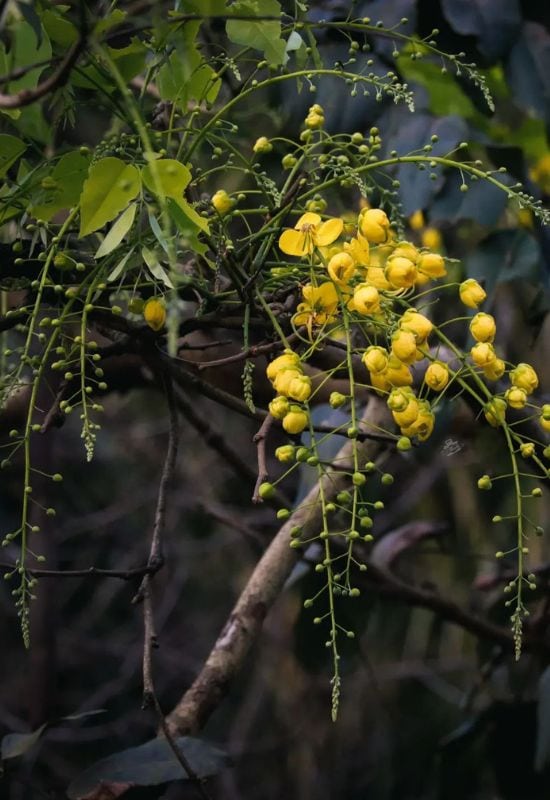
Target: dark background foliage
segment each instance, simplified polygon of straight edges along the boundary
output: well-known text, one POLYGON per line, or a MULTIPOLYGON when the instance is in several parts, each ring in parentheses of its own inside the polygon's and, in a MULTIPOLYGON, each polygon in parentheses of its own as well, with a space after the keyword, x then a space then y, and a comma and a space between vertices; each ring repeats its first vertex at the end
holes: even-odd
MULTIPOLYGON (((490 637, 476 636, 441 613, 365 585, 359 604, 341 610, 358 634, 343 656, 344 682, 339 722, 330 724, 329 668, 322 637, 301 605, 315 584, 315 573, 301 565, 290 580, 229 695, 201 735, 229 752, 233 762, 210 783, 213 798, 392 800, 542 800, 550 795, 550 777, 534 768, 537 746, 541 760, 549 749, 547 723, 537 725, 537 700, 548 706, 548 686, 539 683, 546 662, 526 654, 517 666, 490 637)), ((33 730, 49 722, 38 743, 22 757, 5 762, 0 791, 9 800, 63 797, 70 780, 99 758, 151 739, 158 723, 152 710, 141 711, 143 620, 132 600, 137 582, 92 577, 41 580, 32 610, 32 648, 24 652, 8 586, 0 586, 2 656, 0 660, 0 734, 33 730), (60 718, 100 709, 102 714, 69 721, 60 718)), ((461 77, 450 83, 431 63, 395 58, 390 40, 372 37, 373 70, 398 69, 416 90, 417 115, 387 101, 350 97, 327 78, 315 97, 326 109, 327 129, 366 132, 375 124, 382 132, 384 152, 419 149, 437 132, 442 153, 466 140, 472 157, 489 157, 495 167, 504 166, 545 202, 550 182, 532 169, 548 152, 547 133, 550 122, 550 20, 546 3, 510 0, 375 0, 353 4, 355 14, 392 24, 407 16, 407 30, 427 37, 436 26, 441 50, 464 53, 485 71, 497 103, 491 114, 477 88, 461 77)), ((168 496, 166 564, 153 586, 159 648, 154 660, 161 708, 168 711, 195 677, 254 564, 278 526, 271 509, 250 504, 255 479, 221 460, 199 426, 182 423, 178 467, 168 496)), ((493 552, 506 546, 510 530, 493 531, 485 520, 505 512, 512 499, 505 481, 489 497, 476 492, 475 479, 504 456, 465 411, 449 407, 433 440, 413 459, 395 464, 396 482, 376 523, 376 557, 412 585, 433 588, 471 613, 507 624, 493 552), (407 544, 401 527, 417 519, 428 522, 430 534, 407 544)), ((108 398, 94 462, 85 465, 76 420, 44 439, 36 454, 37 464, 61 466, 65 477, 55 519, 43 520, 43 536, 48 568, 126 569, 145 563, 158 480, 164 457, 168 426, 164 402, 153 379, 123 362, 108 398)), ((481 183, 465 196, 458 191, 459 178, 450 174, 435 181, 403 166, 396 171, 404 217, 422 207, 428 223, 439 227, 448 255, 463 259, 464 275, 483 279, 490 292, 490 309, 504 330, 508 356, 534 362, 549 391, 547 365, 550 234, 541 228, 501 224, 511 213, 492 187, 481 183)), ((286 89, 266 95, 246 131, 252 141, 259 126, 295 135, 312 98, 286 89)), ((196 395, 191 410, 230 439, 243 462, 256 463, 252 438, 258 426, 196 395)), ((95 145, 107 126, 101 109, 80 111, 77 91, 75 124, 57 135, 56 148, 67 142, 95 145)), ((17 514, 21 474, 17 467, 1 477, 0 528, 10 529, 17 514)), ((193 797, 195 790, 180 782, 128 791, 129 799, 193 797)), ((328 63, 346 59, 349 43, 329 32, 320 34, 321 54, 328 63)), ((350 3, 312 3, 312 18, 343 19, 350 3)), ((531 547, 533 565, 547 564, 548 546, 539 539, 531 547)), ((154 13, 153 4, 128 2, 138 21, 154 13)), ((540 505, 540 524, 549 518, 548 496, 540 505)), ((289 495, 305 491, 303 485, 288 486, 289 495)), ((12 425, 2 419, 3 437, 12 425)), ((221 35, 213 22, 211 37, 221 35)), ((223 379, 238 382, 238 373, 223 379)))

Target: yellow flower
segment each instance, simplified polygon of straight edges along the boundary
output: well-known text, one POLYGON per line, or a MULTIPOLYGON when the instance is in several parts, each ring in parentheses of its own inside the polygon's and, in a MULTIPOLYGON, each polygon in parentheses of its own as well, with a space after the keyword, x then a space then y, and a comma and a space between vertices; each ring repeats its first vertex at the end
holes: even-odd
POLYGON ((412 400, 416 400, 413 390, 409 387, 400 387, 392 390, 389 395, 387 400, 387 404, 391 411, 402 412, 406 410, 412 400))
POLYGON ((308 416, 306 412, 298 406, 292 404, 289 411, 282 420, 282 425, 285 431, 290 434, 297 434, 302 432, 308 424, 308 416))
POLYGON ((532 394, 534 390, 538 387, 539 382, 538 377, 533 367, 526 363, 519 363, 515 369, 510 372, 510 379, 512 384, 525 390, 528 395, 532 394))
POLYGON ((264 136, 258 138, 253 146, 253 151, 258 154, 269 153, 273 148, 273 147, 268 138, 264 136))
POLYGON ((474 339, 479 342, 493 342, 496 334, 496 324, 493 316, 480 311, 471 320, 469 328, 474 339))
POLYGON ((388 361, 388 366, 384 374, 387 381, 391 386, 406 386, 412 384, 412 375, 407 365, 400 361, 397 357, 391 354, 388 361))
POLYGON ((545 419, 542 415, 538 420, 540 425, 545 432, 550 432, 550 420, 545 419))
POLYGON ((275 456, 280 462, 284 463, 293 462, 295 454, 295 449, 293 445, 288 444, 277 447, 275 451, 275 456))
POLYGON ((282 370, 291 367, 299 371, 300 369, 300 359, 299 355, 290 350, 285 350, 283 354, 274 359, 267 367, 266 372, 267 378, 272 382, 274 381, 278 373, 282 370))
POLYGON ((436 391, 442 391, 447 386, 449 379, 449 371, 447 366, 444 362, 436 361, 431 363, 427 369, 425 375, 425 383, 431 388, 436 391))
POLYGON ((396 244, 395 248, 393 249, 392 256, 405 258, 411 261, 415 264, 418 260, 420 254, 418 250, 412 243, 405 241, 396 244))
POLYGON ((380 310, 380 296, 376 287, 372 286, 367 283, 363 283, 355 286, 352 303, 352 309, 363 315, 372 315, 376 313, 380 310))
POLYGON ((471 348, 470 352, 472 359, 477 366, 481 367, 485 367, 497 358, 493 347, 491 343, 480 342, 471 348))
POLYGON ((325 119, 323 115, 314 112, 308 114, 305 120, 305 124, 308 129, 317 129, 322 127, 325 121, 325 119))
POLYGON ((268 408, 271 415, 276 419, 282 420, 289 410, 289 403, 287 397, 283 396, 277 396, 270 402, 268 408))
POLYGON ((389 220, 384 210, 374 208, 365 210, 359 217, 358 224, 359 230, 367 239, 370 243, 377 244, 385 242, 388 239, 390 224, 389 220))
POLYGON ((388 351, 383 347, 371 345, 367 348, 362 358, 363 362, 371 374, 382 373, 385 371, 388 365, 389 355, 388 351))
POLYGON ((499 358, 495 358, 495 360, 490 362, 483 367, 483 371, 485 376, 488 380, 497 380, 502 377, 505 371, 505 362, 499 358))
POLYGON ((414 422, 410 425, 406 427, 402 427, 402 434, 408 436, 415 436, 421 441, 427 440, 433 431, 435 418, 428 402, 424 400, 418 401, 419 408, 419 412, 414 422))
POLYGON ((416 231, 422 229, 425 224, 424 216, 422 210, 419 209, 412 214, 409 218, 409 225, 411 229, 416 231))
POLYGON ((522 457, 527 458, 532 457, 535 453, 535 446, 533 442, 525 442, 520 445, 520 450, 522 457))
POLYGON ((439 278, 445 276, 447 273, 445 266, 445 262, 442 256, 436 253, 423 253, 420 257, 417 263, 417 267, 420 273, 432 279, 439 278))
POLYGON ((521 388, 516 386, 511 386, 505 393, 505 399, 511 408, 520 409, 526 406, 527 400, 527 394, 525 390, 521 388))
POLYGON ((273 387, 278 394, 289 397, 289 388, 291 383, 294 379, 303 377, 303 372, 299 369, 290 367, 279 370, 273 382, 273 387))
POLYGON ((401 428, 407 428, 415 423, 420 413, 420 407, 417 399, 413 397, 402 411, 392 410, 392 416, 397 425, 401 428))
POLYGON ((468 279, 460 284, 459 289, 460 298, 463 304, 471 308, 478 308, 481 303, 486 299, 486 293, 479 283, 474 279, 468 279))
POLYGON ((441 249, 443 242, 441 232, 436 228, 432 227, 428 227, 421 233, 421 242, 424 247, 437 251, 441 249))
POLYGON ((329 276, 333 282, 341 286, 347 284, 351 279, 355 272, 355 263, 353 258, 348 252, 339 252, 330 259, 327 269, 329 276))
POLYGON ((358 232, 357 236, 352 238, 349 243, 347 241, 344 245, 344 250, 349 253, 358 265, 367 267, 369 265, 370 253, 369 243, 367 239, 358 232))
POLYGON ((227 214, 232 209, 234 202, 225 190, 220 189, 212 196, 211 203, 220 216, 227 214))
POLYGON ((369 266, 366 271, 366 276, 367 282, 375 287, 379 290, 388 290, 392 288, 390 283, 386 279, 384 269, 378 266, 369 266))
POLYGON ((492 427, 498 427, 505 421, 506 407, 506 402, 501 398, 495 397, 484 406, 484 415, 486 419, 492 427))
POLYGON ((385 276, 392 286, 396 288, 409 288, 413 286, 418 274, 415 263, 408 258, 401 256, 392 256, 388 260, 386 265, 385 276))
POLYGON ((154 331, 158 332, 163 328, 166 320, 166 308, 163 300, 153 298, 147 301, 143 309, 143 317, 148 326, 154 331))
POLYGON ((406 331, 411 331, 415 336, 417 345, 421 345, 425 343, 433 328, 432 322, 426 317, 415 309, 409 308, 403 314, 399 323, 399 327, 406 331))
POLYGON ((415 335, 411 331, 399 330, 393 334, 391 348, 392 353, 403 363, 410 364, 414 362, 416 358, 417 346, 415 335))
POLYGON ((386 377, 386 373, 374 373, 370 372, 370 379, 372 387, 376 390, 379 395, 391 389, 391 385, 388 381, 386 377))
POLYGON ((284 230, 279 239, 279 247, 285 254, 300 257, 313 253, 315 247, 327 246, 333 243, 341 234, 343 227, 343 221, 338 218, 331 218, 323 222, 318 214, 311 212, 305 212, 300 218, 293 229, 284 230))
POLYGON ((295 325, 306 325, 311 336, 311 330, 313 326, 320 326, 334 321, 336 317, 334 312, 336 311, 338 304, 338 295, 335 286, 331 281, 327 281, 316 287, 311 284, 307 284, 302 289, 302 294, 305 302, 298 305, 297 312, 294 316, 294 321, 295 325))
POLYGON ((275 380, 274 388, 280 394, 300 402, 304 402, 308 400, 311 394, 311 379, 307 376, 301 373, 293 374, 294 370, 286 370, 278 374, 275 380))
POLYGON ((550 192, 550 153, 547 153, 538 160, 534 166, 530 169, 529 174, 530 178, 540 186, 546 194, 550 192))
POLYGON ((531 210, 527 208, 520 208, 518 211, 518 224, 524 228, 533 229, 534 225, 534 219, 533 214, 531 210))

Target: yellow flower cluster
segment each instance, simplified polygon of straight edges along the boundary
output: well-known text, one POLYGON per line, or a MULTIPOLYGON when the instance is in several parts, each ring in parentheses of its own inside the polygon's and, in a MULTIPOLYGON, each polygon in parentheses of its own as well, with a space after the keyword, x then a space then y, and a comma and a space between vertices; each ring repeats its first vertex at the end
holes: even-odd
POLYGON ((283 354, 272 361, 267 367, 266 374, 278 395, 269 403, 269 411, 274 418, 282 421, 282 425, 285 431, 290 434, 297 434, 302 432, 308 424, 309 418, 307 412, 299 403, 307 402, 311 394, 311 379, 303 373, 299 355, 290 350, 286 350, 283 354), (297 403, 291 403, 293 399, 297 403))

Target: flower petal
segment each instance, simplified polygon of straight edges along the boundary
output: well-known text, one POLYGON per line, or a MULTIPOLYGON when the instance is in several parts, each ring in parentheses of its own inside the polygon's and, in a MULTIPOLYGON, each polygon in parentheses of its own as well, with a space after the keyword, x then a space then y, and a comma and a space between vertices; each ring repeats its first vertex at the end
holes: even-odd
POLYGON ((321 222, 321 218, 319 214, 312 212, 306 212, 300 217, 295 226, 294 226, 296 230, 301 230, 302 226, 306 225, 311 226, 317 227, 321 222))
POLYGON ((343 229, 343 220, 339 218, 332 218, 320 224, 316 231, 315 237, 317 246, 325 246, 330 244, 336 240, 340 235, 343 229))
POLYGON ((309 251, 307 237, 299 231, 294 229, 286 229, 281 235, 279 239, 279 247, 285 254, 300 257, 306 255, 309 251))

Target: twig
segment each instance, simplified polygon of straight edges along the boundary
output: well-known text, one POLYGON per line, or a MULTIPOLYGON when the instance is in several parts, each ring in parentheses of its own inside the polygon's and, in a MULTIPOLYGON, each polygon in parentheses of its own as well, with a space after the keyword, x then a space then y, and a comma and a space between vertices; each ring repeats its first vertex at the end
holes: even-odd
MULTIPOLYGON (((166 498, 168 487, 173 475, 177 458, 178 442, 178 419, 173 386, 170 376, 164 374, 165 391, 169 413, 169 438, 167 452, 159 486, 158 496, 149 557, 148 566, 156 566, 158 571, 165 561, 162 551, 162 534, 165 522, 166 498)), ((144 592, 150 576, 146 575, 132 601, 135 604, 142 601, 144 592)))
POLYGON ((175 757, 183 769, 188 778, 194 785, 203 800, 212 800, 201 779, 191 765, 176 741, 174 736, 168 727, 154 687, 152 660, 152 653, 158 646, 157 638, 155 630, 150 587, 150 575, 144 577, 143 598, 144 631, 143 666, 143 702, 142 707, 145 709, 153 705, 161 728, 167 742, 175 757))
POLYGON ((63 379, 60 384, 51 406, 45 416, 44 421, 40 429, 40 433, 44 434, 50 430, 54 426, 59 427, 65 419, 65 415, 61 413, 60 404, 66 393, 69 381, 65 379, 63 379))
MULTIPOLYGON (((161 565, 156 564, 148 564, 141 567, 132 568, 125 570, 117 570, 103 569, 92 566, 84 569, 64 570, 56 570, 32 568, 25 571, 30 575, 39 578, 71 578, 82 577, 117 578, 126 581, 153 575, 158 571, 161 565)), ((6 572, 17 570, 17 565, 6 562, 0 562, 0 568, 6 572)))
POLYGON ((254 435, 253 440, 257 446, 257 454, 258 470, 257 477, 252 498, 252 502, 257 503, 261 503, 262 499, 259 494, 259 487, 268 479, 268 474, 266 460, 266 440, 270 430, 274 421, 274 417, 269 413, 263 421, 257 433, 254 435))
POLYGON ((51 66, 58 63, 61 59, 58 57, 53 57, 53 58, 40 61, 15 69, 8 73, 0 77, 0 86, 19 79, 25 76, 29 72, 42 67, 51 66))
MULTIPOLYGON (((297 552, 289 547, 290 531, 294 525, 302 526, 306 537, 311 533, 318 532, 321 521, 321 505, 319 501, 319 486, 315 485, 275 536, 254 570, 218 638, 200 673, 167 718, 168 727, 174 733, 193 733, 201 729, 222 700, 243 663, 251 646, 259 636, 264 618, 282 591, 285 583, 296 562, 297 552)), ((365 412, 365 419, 375 425, 383 425, 387 420, 387 408, 379 398, 372 398, 365 412)), ((327 501, 336 496, 348 479, 339 474, 327 471, 322 480, 327 501)), ((375 458, 379 448, 375 442, 367 442, 361 448, 361 460, 375 458)), ((336 460, 351 459, 353 443, 348 441, 342 448, 336 460)))
POLYGON ((0 108, 5 109, 18 109, 29 105, 44 97, 51 92, 65 84, 73 67, 84 48, 86 43, 86 37, 83 33, 69 51, 55 72, 41 83, 34 89, 24 89, 13 95, 0 93, 0 108))
MULTIPOLYGON (((226 357, 204 362, 199 362, 198 365, 199 370, 203 370, 212 367, 221 366, 253 358, 257 358, 262 355, 270 353, 276 350, 282 349, 282 345, 280 341, 276 341, 260 345, 254 345, 244 350, 226 357)), ((294 341, 298 338, 296 334, 292 334, 287 337, 288 342, 294 341)))

